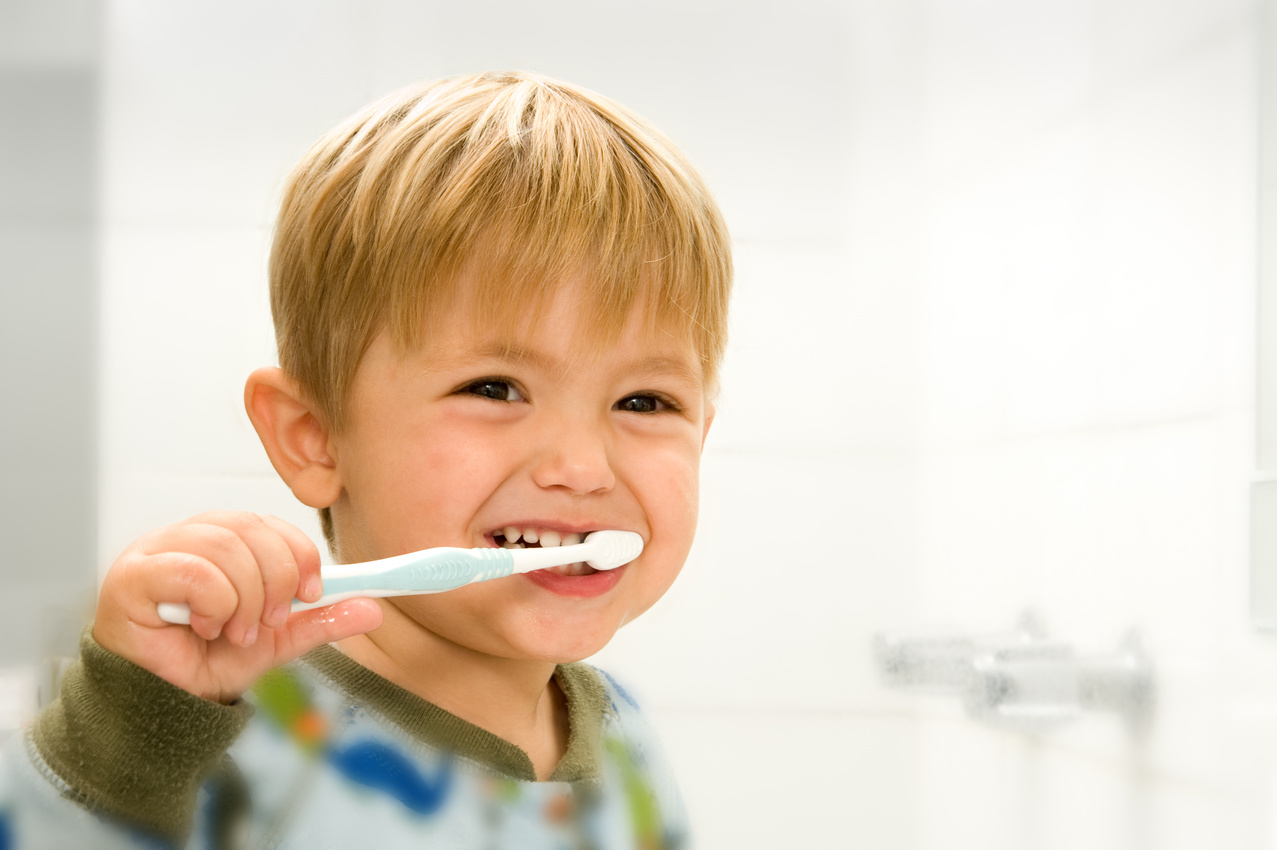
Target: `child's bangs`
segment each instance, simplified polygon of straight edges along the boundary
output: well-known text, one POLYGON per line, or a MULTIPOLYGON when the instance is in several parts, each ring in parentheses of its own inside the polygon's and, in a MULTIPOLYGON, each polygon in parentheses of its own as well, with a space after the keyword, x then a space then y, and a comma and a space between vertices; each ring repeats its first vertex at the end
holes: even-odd
MULTIPOLYGON (((672 335, 698 352, 709 389, 721 354, 731 270, 725 231, 709 197, 698 190, 667 151, 652 150, 652 141, 578 98, 567 98, 546 84, 508 91, 470 130, 461 149, 427 186, 405 188, 422 203, 417 212, 399 218, 422 222, 431 240, 412 239, 399 275, 398 297, 392 303, 392 326, 401 345, 416 346, 462 303, 485 328, 516 336, 532 327, 554 296, 568 290, 580 301, 580 350, 584 357, 616 341, 636 308, 640 309, 651 334, 672 335)), ((399 209, 416 205, 405 197, 399 209)))
POLYGON ((605 241, 582 233, 513 234, 503 229, 478 238, 475 252, 454 269, 442 269, 437 273, 456 282, 451 286, 422 288, 404 310, 397 310, 397 342, 411 351, 452 322, 472 322, 476 328, 514 342, 535 332, 554 299, 565 296, 575 299, 574 309, 580 318, 573 343, 578 357, 593 357, 617 341, 637 311, 644 324, 640 330, 650 339, 665 338, 692 348, 701 360, 706 381, 712 379, 718 345, 708 324, 696 320, 713 307, 704 303, 705 290, 696 283, 703 269, 680 267, 660 245, 642 245, 606 253, 597 245, 605 241), (539 246, 555 246, 556 251, 540 250, 539 246))

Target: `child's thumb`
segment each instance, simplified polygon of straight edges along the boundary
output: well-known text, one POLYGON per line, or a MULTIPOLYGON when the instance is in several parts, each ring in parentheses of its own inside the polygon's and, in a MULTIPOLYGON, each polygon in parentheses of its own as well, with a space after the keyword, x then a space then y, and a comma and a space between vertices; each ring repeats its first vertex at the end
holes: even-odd
POLYGON ((330 643, 370 631, 381 625, 383 609, 372 599, 359 598, 344 601, 328 607, 301 612, 291 616, 285 626, 278 630, 275 665, 283 664, 324 643, 330 643))

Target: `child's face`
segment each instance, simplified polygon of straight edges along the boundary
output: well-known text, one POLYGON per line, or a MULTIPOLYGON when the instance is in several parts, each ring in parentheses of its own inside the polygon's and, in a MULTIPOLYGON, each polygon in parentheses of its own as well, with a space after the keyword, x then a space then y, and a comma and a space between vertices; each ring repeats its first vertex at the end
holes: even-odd
POLYGON ((349 426, 330 441, 344 492, 333 507, 344 561, 357 562, 436 546, 481 547, 497 545, 507 528, 565 535, 603 529, 631 530, 641 534, 646 548, 635 562, 613 571, 577 576, 534 573, 469 586, 449 592, 389 600, 406 618, 442 639, 494 657, 563 661, 581 659, 602 648, 619 627, 648 609, 676 579, 691 545, 697 516, 699 459, 713 410, 704 397, 699 360, 693 348, 670 335, 641 333, 641 316, 633 316, 619 342, 597 356, 573 359, 576 323, 569 286, 554 298, 537 328, 514 339, 487 329, 463 310, 420 350, 399 355, 385 334, 376 339, 361 362, 351 393, 349 426))

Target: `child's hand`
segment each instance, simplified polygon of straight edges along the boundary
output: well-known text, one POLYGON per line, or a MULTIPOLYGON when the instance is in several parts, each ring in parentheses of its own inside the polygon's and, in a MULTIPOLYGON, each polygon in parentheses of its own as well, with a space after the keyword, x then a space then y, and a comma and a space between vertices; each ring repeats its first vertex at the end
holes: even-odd
POLYGON ((104 580, 98 602, 93 635, 100 645, 190 692, 213 701, 231 703, 267 671, 325 643, 370 631, 381 624, 381 608, 369 599, 353 599, 325 608, 290 614, 291 600, 315 601, 322 595, 318 549, 301 531, 278 518, 247 513, 207 513, 155 531, 132 544, 113 565, 104 580), (171 625, 159 619, 158 602, 189 603, 191 610, 191 626, 171 625))

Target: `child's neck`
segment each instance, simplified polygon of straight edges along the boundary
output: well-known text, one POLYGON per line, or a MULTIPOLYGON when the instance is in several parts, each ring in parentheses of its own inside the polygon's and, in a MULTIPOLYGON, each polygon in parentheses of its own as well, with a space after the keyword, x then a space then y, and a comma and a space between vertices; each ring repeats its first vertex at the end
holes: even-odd
POLYGON ((441 638, 390 605, 382 605, 386 615, 382 626, 373 632, 340 641, 340 650, 354 661, 441 708, 516 745, 529 756, 538 780, 547 780, 567 750, 568 738, 568 715, 565 697, 553 679, 554 662, 513 660, 486 655, 441 638))

